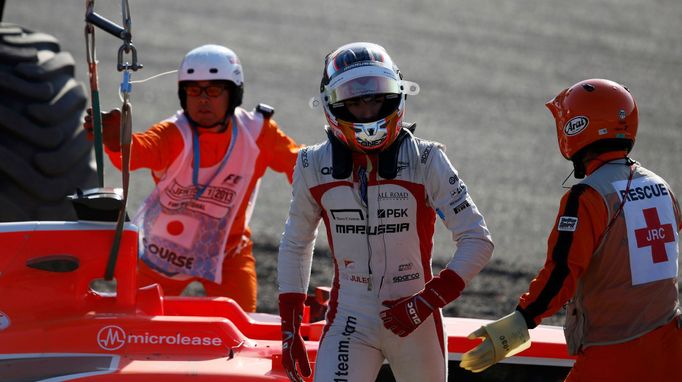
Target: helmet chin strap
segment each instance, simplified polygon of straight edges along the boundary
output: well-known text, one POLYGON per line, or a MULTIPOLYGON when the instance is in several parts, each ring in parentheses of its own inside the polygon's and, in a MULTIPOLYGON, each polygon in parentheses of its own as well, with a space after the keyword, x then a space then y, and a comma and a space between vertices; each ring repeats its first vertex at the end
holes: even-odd
POLYGON ((577 179, 582 179, 585 177, 586 173, 586 168, 585 164, 582 159, 583 158, 574 158, 572 161, 574 170, 573 171, 574 177, 577 179))
MULTIPOLYGON (((580 158, 575 157, 571 160, 573 164, 573 170, 566 178, 562 183, 562 188, 572 173, 576 179, 581 179, 585 178, 586 174, 586 167, 584 161, 580 158)), ((629 166, 636 163, 636 162, 626 155, 623 159, 627 162, 625 164, 629 166)), ((604 163, 609 163, 596 158, 592 160, 599 160, 604 163)))

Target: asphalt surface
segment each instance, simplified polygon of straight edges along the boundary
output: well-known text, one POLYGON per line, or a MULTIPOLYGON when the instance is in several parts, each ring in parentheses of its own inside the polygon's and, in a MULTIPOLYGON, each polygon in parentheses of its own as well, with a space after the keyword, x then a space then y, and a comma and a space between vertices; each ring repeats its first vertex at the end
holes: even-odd
MULTIPOLYGON (((184 53, 207 42, 225 45, 236 51, 246 69, 245 106, 251 108, 261 101, 276 107, 275 118, 290 136, 308 145, 324 140, 322 111, 308 109, 308 99, 317 94, 324 54, 349 41, 371 41, 384 45, 407 79, 420 83, 422 93, 408 100, 407 120, 418 122, 417 135, 446 144, 448 155, 485 216, 496 244, 494 261, 447 312, 467 316, 493 318, 509 312, 545 258, 546 237, 552 225, 571 165, 558 152, 553 122, 543 104, 562 89, 582 79, 598 77, 607 78, 626 84, 640 103, 640 132, 632 156, 667 179, 677 193, 682 194, 682 109, 679 102, 682 91, 682 2, 675 0, 648 2, 633 0, 518 1, 402 0, 324 2, 299 0, 285 1, 130 1, 133 41, 144 69, 132 75, 135 81, 176 69, 184 53)), ((8 0, 2 20, 54 35, 78 62, 77 77, 87 85, 84 33, 84 2, 80 0, 8 0)), ((273 312, 275 249, 286 218, 290 193, 284 176, 269 171, 264 178, 252 224, 261 280, 260 310, 273 312)), ((141 131, 178 109, 175 73, 134 85, 131 95, 135 130, 141 131)), ((101 31, 95 32, 103 110, 122 105, 116 93, 122 75, 116 71, 116 55, 121 41, 101 31)), ((153 187, 147 171, 137 171, 133 176, 129 211, 134 211, 153 187)), ((314 282, 327 283, 331 274, 325 237, 319 237, 314 282)), ((435 268, 442 267, 454 251, 447 231, 439 226, 435 243, 435 268)), ((121 25, 120 1, 96 1, 95 11, 121 25)), ((107 164, 105 185, 120 186, 120 174, 107 164)))

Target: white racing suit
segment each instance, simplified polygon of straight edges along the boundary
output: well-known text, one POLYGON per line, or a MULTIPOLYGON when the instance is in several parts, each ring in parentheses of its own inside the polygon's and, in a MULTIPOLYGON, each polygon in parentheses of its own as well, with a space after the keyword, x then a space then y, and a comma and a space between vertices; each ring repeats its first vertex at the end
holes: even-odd
POLYGON ((391 148, 379 155, 367 156, 345 152, 340 143, 334 140, 302 149, 295 166, 292 201, 285 230, 280 243, 278 273, 280 293, 307 293, 314 245, 320 220, 324 220, 335 267, 332 289, 323 337, 320 344, 315 367, 315 381, 374 381, 385 358, 398 381, 445 381, 447 373, 447 340, 439 309, 411 334, 402 339, 384 327, 379 313, 385 309, 381 302, 409 296, 421 290, 432 277, 431 260, 436 214, 440 216, 457 245, 457 250, 447 266, 455 271, 467 284, 491 258, 493 247, 490 235, 483 218, 469 195, 467 188, 443 152, 442 145, 417 138, 404 128, 401 135, 391 148))

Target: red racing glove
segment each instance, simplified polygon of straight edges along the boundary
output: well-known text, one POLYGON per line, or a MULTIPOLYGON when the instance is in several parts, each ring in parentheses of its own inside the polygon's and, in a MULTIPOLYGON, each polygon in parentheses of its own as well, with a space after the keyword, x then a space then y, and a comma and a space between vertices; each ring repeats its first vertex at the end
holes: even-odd
POLYGON ((447 268, 445 268, 436 276, 431 279, 425 286, 423 290, 411 296, 405 298, 383 302, 383 305, 389 308, 379 313, 382 319, 385 327, 400 337, 405 337, 411 333, 427 318, 437 309, 441 308, 457 298, 465 286, 464 282, 457 273, 447 268))
POLYGON ((290 380, 296 382, 303 382, 301 374, 305 377, 311 376, 311 369, 303 339, 299 331, 302 319, 306 295, 299 293, 283 293, 279 295, 279 306, 281 321, 282 343, 282 365, 286 371, 290 380), (296 366, 297 362, 302 374, 298 373, 296 366))
MULTIPOLYGON (((105 146, 110 150, 114 152, 120 152, 120 139, 121 117, 121 111, 118 109, 113 109, 109 112, 101 113, 102 133, 102 139, 105 146)), ((88 139, 92 141, 94 138, 94 130, 92 114, 92 109, 88 107, 83 126, 87 133, 88 139)))

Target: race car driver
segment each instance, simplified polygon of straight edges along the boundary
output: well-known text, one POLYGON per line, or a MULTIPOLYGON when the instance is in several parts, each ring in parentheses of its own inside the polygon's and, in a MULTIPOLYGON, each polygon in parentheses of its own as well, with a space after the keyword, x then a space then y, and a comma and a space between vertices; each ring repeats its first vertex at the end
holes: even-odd
POLYGON ((311 373, 299 327, 310 277, 313 248, 319 222, 324 220, 335 267, 326 325, 316 358, 315 381, 369 381, 375 379, 384 360, 388 360, 397 381, 445 381, 447 373, 447 348, 440 308, 457 298, 467 283, 479 272, 492 256, 493 244, 483 217, 471 197, 468 189, 444 153, 444 145, 416 138, 403 122, 407 95, 417 95, 419 88, 416 83, 406 81, 384 48, 373 43, 357 42, 342 46, 326 56, 320 96, 311 103, 322 105, 328 124, 326 142, 300 150, 294 174, 293 194, 286 226, 280 244, 278 267, 283 343, 283 365, 293 382, 311 373), (437 215, 451 232, 457 248, 447 266, 434 276, 431 266, 433 237, 437 215))

